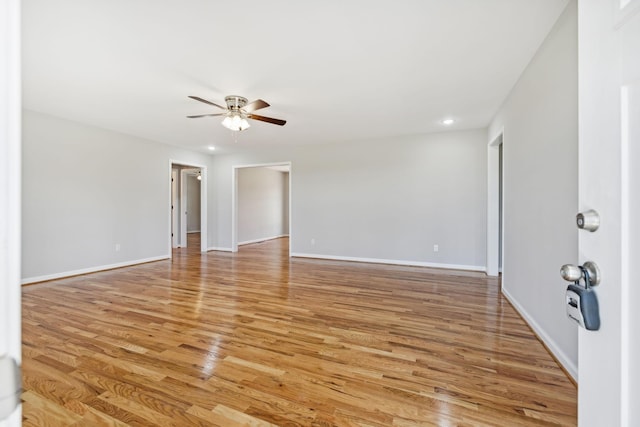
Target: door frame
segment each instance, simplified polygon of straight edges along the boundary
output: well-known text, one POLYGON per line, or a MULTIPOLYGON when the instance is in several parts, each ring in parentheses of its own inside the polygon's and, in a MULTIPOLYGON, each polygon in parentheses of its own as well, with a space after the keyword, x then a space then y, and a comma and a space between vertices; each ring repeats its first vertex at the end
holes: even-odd
MULTIPOLYGON (((180 208, 182 212, 183 198, 183 190, 186 195, 186 186, 182 178, 182 169, 200 169, 202 177, 200 192, 200 196, 201 206, 200 210, 201 216, 201 239, 200 252, 207 252, 208 248, 207 203, 208 200, 207 181, 208 174, 206 165, 198 164, 192 162, 170 159, 169 165, 168 200, 168 237, 169 257, 172 258, 172 236, 171 238, 172 218, 171 207, 173 202, 171 194, 172 187, 171 178, 174 167, 181 168, 180 199, 180 208)), ((186 233, 185 236, 185 242, 184 247, 186 247, 186 233)), ((183 226, 181 223, 180 227, 181 231, 183 226)), ((183 247, 181 240, 179 245, 183 247)))
POLYGON ((231 238, 232 236, 231 249, 232 252, 238 252, 238 184, 238 170, 246 168, 254 168, 276 166, 288 166, 289 170, 288 196, 289 198, 288 208, 289 230, 289 256, 291 256, 292 250, 291 251, 293 237, 292 216, 292 174, 293 170, 291 161, 282 161, 284 162, 263 163, 259 164, 239 165, 232 166, 232 202, 231 206, 232 210, 231 238))
MULTIPOLYGON (((20 363, 21 359, 21 174, 22 121, 20 41, 21 21, 19 0, 0 1, 0 30, 3 34, 0 38, 0 91, 5 95, 0 98, 0 143, 0 331, 0 356, 7 355, 20 363)), ((22 408, 19 403, 9 417, 0 421, 0 426, 7 427, 21 426, 22 408)))
POLYGON ((502 207, 500 212, 500 167, 502 166, 504 177, 504 128, 502 127, 495 136, 490 139, 487 150, 487 173, 488 177, 487 196, 487 223, 486 274, 489 276, 498 276, 501 270, 505 269, 504 262, 504 181, 502 184, 502 207), (503 147, 502 165, 500 165, 500 146, 503 147), (502 225, 500 228, 500 216, 502 216, 502 225))

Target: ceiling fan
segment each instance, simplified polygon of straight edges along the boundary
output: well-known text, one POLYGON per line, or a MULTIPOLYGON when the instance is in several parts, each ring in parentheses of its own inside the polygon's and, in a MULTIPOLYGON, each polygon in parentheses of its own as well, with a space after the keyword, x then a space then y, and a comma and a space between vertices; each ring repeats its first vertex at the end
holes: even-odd
POLYGON ((222 125, 233 131, 241 131, 247 129, 250 125, 247 119, 257 120, 282 126, 287 122, 284 120, 253 114, 254 111, 265 108, 271 105, 260 99, 248 103, 247 99, 243 97, 234 95, 224 97, 227 107, 225 107, 196 96, 188 96, 190 98, 216 107, 226 111, 220 113, 196 115, 186 116, 189 118, 197 118, 215 116, 225 116, 222 122, 222 125))

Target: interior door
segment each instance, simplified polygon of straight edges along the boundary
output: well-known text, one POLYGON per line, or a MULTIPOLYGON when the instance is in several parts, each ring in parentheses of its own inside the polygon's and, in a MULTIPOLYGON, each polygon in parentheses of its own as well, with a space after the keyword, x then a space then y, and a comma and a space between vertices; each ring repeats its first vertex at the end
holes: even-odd
POLYGON ((188 202, 187 187, 188 177, 189 173, 193 173, 194 169, 181 169, 180 174, 180 237, 179 239, 181 247, 186 248, 187 246, 187 210, 188 202))
POLYGON ((579 200, 580 210, 594 209, 600 214, 600 227, 594 232, 580 231, 579 240, 580 262, 593 261, 600 267, 601 282, 595 289, 599 302, 601 326, 597 332, 579 328, 579 426, 640 426, 640 373, 638 362, 640 358, 640 334, 637 329, 640 322, 640 281, 631 274, 640 259, 640 235, 638 222, 640 214, 640 0, 579 0, 579 200))
POLYGON ((171 234, 172 248, 176 248, 179 247, 179 215, 180 207, 178 195, 178 169, 172 169, 171 174, 171 234))
POLYGON ((20 216, 21 196, 20 192, 21 110, 20 77, 20 0, 2 0, 0 4, 0 359, 0 427, 10 427, 19 426, 21 422, 21 408, 19 404, 19 383, 13 374, 13 361, 20 362, 21 349, 20 236, 21 231, 20 216))

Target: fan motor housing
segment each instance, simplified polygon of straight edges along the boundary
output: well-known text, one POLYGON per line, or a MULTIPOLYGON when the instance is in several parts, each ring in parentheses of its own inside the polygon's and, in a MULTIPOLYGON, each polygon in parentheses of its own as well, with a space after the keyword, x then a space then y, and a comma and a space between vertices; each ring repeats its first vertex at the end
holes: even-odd
POLYGON ((246 105, 248 101, 246 98, 239 96, 234 95, 230 95, 225 97, 225 101, 228 109, 233 111, 238 110, 242 108, 246 105))

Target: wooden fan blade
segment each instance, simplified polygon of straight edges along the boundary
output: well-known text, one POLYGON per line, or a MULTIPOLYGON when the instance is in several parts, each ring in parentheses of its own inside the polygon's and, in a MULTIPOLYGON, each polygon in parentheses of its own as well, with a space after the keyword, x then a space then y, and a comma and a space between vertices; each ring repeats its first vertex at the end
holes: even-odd
POLYGON ((261 99, 257 99, 257 100, 251 102, 246 105, 241 109, 246 113, 250 113, 259 109, 262 109, 270 106, 271 105, 261 99))
POLYGON ((266 122, 282 126, 285 125, 286 121, 284 120, 278 119, 262 116, 251 114, 247 116, 248 118, 266 122))
POLYGON ((222 116, 228 113, 218 113, 216 114, 211 114, 195 115, 187 116, 187 118, 198 118, 210 116, 222 116))
POLYGON ((226 110, 227 108, 214 103, 196 96, 188 96, 189 98, 208 104, 217 107, 221 109, 225 109, 226 110))

